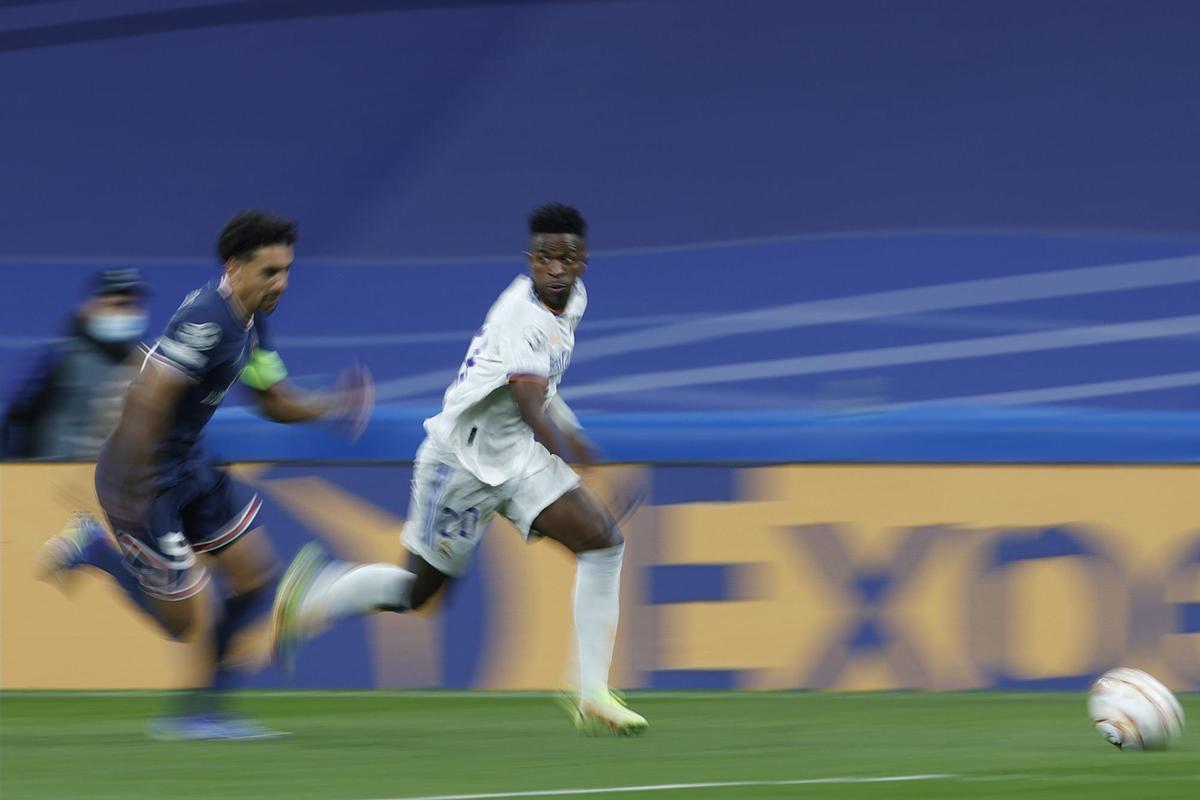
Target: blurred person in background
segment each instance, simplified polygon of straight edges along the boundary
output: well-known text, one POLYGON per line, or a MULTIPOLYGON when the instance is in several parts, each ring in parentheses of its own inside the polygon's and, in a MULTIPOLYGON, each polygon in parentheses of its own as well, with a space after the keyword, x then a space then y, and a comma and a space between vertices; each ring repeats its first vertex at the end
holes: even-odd
POLYGON ((281 359, 269 344, 263 322, 287 289, 297 233, 295 223, 264 211, 247 211, 232 217, 219 236, 217 248, 224 275, 188 295, 146 356, 125 397, 117 425, 101 449, 95 470, 96 493, 115 535, 116 545, 98 520, 81 514, 41 549, 37 566, 41 577, 61 581, 84 566, 99 569, 114 578, 128 598, 174 639, 200 644, 201 690, 186 694, 182 709, 152 724, 152 736, 171 739, 252 739, 283 735, 224 710, 221 694, 238 683, 240 671, 231 654, 235 638, 255 621, 270 603, 278 568, 267 536, 253 525, 262 503, 258 494, 216 466, 204 443, 205 427, 235 381, 250 385, 265 417, 286 423, 328 419, 348 424, 355 439, 367 422, 373 394, 368 373, 353 367, 337 391, 325 395, 293 389, 281 359), (210 566, 219 574, 220 582, 210 581, 210 566))
POLYGON ((577 728, 586 732, 641 733, 648 722, 626 706, 607 686, 619 613, 619 585, 625 542, 613 516, 564 459, 572 453, 583 465, 594 463, 594 450, 556 389, 573 353, 576 331, 588 299, 581 277, 587 264, 586 222, 576 209, 553 203, 531 213, 527 257, 529 275, 519 275, 495 302, 469 347, 456 379, 446 391, 441 413, 425 421, 427 436, 417 452, 403 542, 409 553, 407 569, 389 564, 351 564, 328 560, 316 543, 305 546, 281 581, 275 602, 276 644, 279 654, 289 662, 301 641, 337 619, 382 611, 401 612, 420 608, 448 582, 464 574, 493 513, 506 517, 524 539, 544 537, 555 540, 576 556, 574 615, 578 671, 567 705, 577 728))
POLYGON ((66 336, 50 344, 35 362, 32 371, 16 385, 0 430, 0 456, 11 459, 93 460, 116 423, 123 394, 136 372, 136 352, 148 320, 145 302, 149 289, 136 268, 105 269, 94 277, 90 296, 73 313, 66 336))

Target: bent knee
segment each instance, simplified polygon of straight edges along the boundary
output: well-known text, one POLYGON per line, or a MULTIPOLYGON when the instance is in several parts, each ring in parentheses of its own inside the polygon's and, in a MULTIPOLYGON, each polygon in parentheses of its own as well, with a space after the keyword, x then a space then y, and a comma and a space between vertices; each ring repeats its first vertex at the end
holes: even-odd
POLYGON ((599 525, 585 537, 580 552, 612 548, 622 546, 625 541, 620 529, 615 525, 599 525))
MULTIPOLYGON (((440 587, 435 587, 431 588, 415 588, 409 599, 409 603, 407 610, 417 611, 426 605, 433 597, 437 592, 440 587)), ((402 608, 389 609, 387 610, 401 611, 406 610, 402 608)))
POLYGON ((194 614, 186 617, 163 618, 159 620, 161 626, 169 638, 180 643, 191 643, 199 640, 203 626, 194 614))
POLYGON ((256 571, 247 576, 237 584, 231 587, 236 594, 243 595, 252 594, 270 589, 278 580, 280 576, 280 571, 276 562, 269 562, 264 564, 256 571))
POLYGON ((272 558, 265 558, 248 563, 240 564, 233 568, 226 564, 221 564, 223 576, 228 583, 228 590, 232 593, 238 595, 247 595, 269 589, 278 579, 280 575, 279 563, 272 558))

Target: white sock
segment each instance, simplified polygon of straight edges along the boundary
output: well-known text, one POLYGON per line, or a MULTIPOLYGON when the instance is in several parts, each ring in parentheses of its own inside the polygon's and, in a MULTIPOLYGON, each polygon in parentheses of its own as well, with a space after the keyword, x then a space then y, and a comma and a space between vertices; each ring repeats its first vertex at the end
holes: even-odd
POLYGON ((577 554, 577 570, 574 599, 574 616, 579 658, 579 687, 582 700, 598 697, 606 693, 619 613, 619 587, 624 544, 614 547, 584 552, 577 554))
POLYGON ((317 577, 301 608, 301 615, 317 625, 327 624, 345 617, 365 615, 383 609, 409 609, 414 574, 397 566, 383 563, 357 564, 334 562, 325 567, 317 577))

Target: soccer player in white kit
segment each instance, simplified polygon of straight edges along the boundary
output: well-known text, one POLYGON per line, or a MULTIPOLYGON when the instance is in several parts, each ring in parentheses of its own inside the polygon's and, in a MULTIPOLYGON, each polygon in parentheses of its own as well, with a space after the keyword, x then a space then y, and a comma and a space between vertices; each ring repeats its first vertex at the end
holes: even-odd
POLYGON ((472 341, 454 382, 446 389, 441 412, 424 422, 427 435, 417 453, 403 542, 409 552, 407 570, 391 564, 353 564, 327 560, 318 546, 309 544, 295 559, 281 583, 275 601, 275 640, 277 652, 289 660, 303 639, 336 619, 381 611, 401 612, 419 608, 451 578, 463 575, 492 514, 500 513, 525 537, 536 535, 556 540, 576 555, 574 617, 579 663, 578 690, 571 708, 578 728, 636 735, 648 724, 609 690, 608 677, 619 611, 619 586, 624 540, 613 517, 561 457, 569 451, 582 463, 592 463, 594 454, 575 417, 556 392, 574 348, 575 331, 587 305, 587 294, 581 279, 587 263, 586 224, 577 210, 557 203, 536 209, 530 217, 529 276, 521 275, 499 296, 472 341))

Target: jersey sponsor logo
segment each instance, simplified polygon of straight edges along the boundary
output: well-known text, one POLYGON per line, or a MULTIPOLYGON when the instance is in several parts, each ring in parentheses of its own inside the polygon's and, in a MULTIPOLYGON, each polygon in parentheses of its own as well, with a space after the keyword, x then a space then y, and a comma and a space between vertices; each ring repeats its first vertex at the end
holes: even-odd
POLYGON ((221 328, 217 323, 183 323, 179 325, 175 333, 175 338, 182 344, 198 351, 210 350, 221 340, 221 328))

